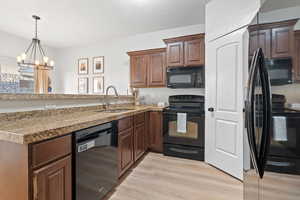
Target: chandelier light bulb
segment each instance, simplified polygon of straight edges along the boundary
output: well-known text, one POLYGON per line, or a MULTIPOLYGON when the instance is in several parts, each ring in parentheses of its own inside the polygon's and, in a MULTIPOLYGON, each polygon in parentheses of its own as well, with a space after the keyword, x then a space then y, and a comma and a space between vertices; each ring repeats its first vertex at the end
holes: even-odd
POLYGON ((17 56, 17 62, 20 63, 22 62, 22 60, 21 56, 17 56))
POLYGON ((43 57, 44 63, 48 63, 49 59, 49 58, 45 56, 43 57))
POLYGON ((53 67, 55 63, 54 62, 52 59, 50 62, 50 66, 53 67))
POLYGON ((26 53, 22 53, 21 55, 21 59, 24 60, 25 60, 27 56, 26 53))

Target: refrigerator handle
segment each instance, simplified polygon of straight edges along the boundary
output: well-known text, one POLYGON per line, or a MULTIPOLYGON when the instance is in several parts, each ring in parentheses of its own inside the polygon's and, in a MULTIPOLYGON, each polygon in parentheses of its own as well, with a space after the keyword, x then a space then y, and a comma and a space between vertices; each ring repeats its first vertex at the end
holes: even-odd
POLYGON ((262 50, 260 49, 258 53, 258 60, 260 72, 260 77, 262 85, 263 103, 263 117, 262 138, 261 145, 260 149, 261 149, 259 157, 259 164, 258 162, 259 168, 259 174, 262 179, 263 177, 265 168, 267 160, 267 157, 270 145, 271 130, 272 118, 272 105, 271 86, 269 78, 268 71, 265 65, 264 58, 264 56, 262 50))
POLYGON ((245 112, 246 124, 248 140, 251 156, 253 163, 253 165, 257 172, 259 172, 259 164, 258 153, 256 145, 255 131, 255 127, 254 123, 255 117, 254 112, 255 114, 254 105, 255 84, 255 78, 258 71, 258 51, 255 51, 253 57, 250 68, 248 83, 248 91, 246 99, 245 108, 245 112))

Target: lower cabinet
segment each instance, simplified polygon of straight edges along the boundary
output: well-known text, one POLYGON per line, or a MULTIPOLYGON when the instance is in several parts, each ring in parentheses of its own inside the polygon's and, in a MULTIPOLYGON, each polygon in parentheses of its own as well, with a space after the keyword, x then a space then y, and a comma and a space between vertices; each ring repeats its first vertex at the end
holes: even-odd
POLYGON ((72 184, 71 180, 72 180, 71 176, 72 172, 71 171, 72 167, 71 156, 65 158, 55 162, 33 172, 33 200, 72 200, 72 184))
POLYGON ((151 151, 162 153, 163 151, 163 119, 162 112, 156 111, 154 112, 150 112, 149 115, 149 138, 150 142, 149 147, 151 151))
POLYGON ((133 142, 134 142, 133 137, 133 129, 131 128, 122 132, 119 132, 119 140, 118 144, 119 152, 119 176, 120 176, 125 173, 127 169, 131 167, 131 166, 134 162, 133 153, 134 149, 133 142))
POLYGON ((134 132, 134 161, 136 161, 140 158, 142 157, 145 152, 145 124, 143 123, 136 126, 135 125, 134 132))
POLYGON ((118 136, 119 162, 119 177, 123 175, 131 166, 143 156, 146 151, 146 125, 146 113, 141 113, 131 117, 127 117, 119 120, 118 122, 119 138, 118 136))

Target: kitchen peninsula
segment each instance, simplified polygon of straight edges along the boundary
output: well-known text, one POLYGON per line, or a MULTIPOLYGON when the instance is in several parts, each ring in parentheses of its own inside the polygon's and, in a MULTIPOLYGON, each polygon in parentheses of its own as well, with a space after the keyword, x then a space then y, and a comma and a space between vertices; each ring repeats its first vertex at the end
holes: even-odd
MULTIPOLYGON (((153 145, 153 141, 158 141, 156 136, 151 136, 151 130, 148 124, 159 121, 158 128, 162 131, 162 117, 155 119, 152 117, 159 116, 163 108, 155 106, 134 106, 134 99, 132 96, 106 97, 102 96, 74 95, 0 95, 0 100, 19 100, 60 99, 64 98, 71 99, 75 99, 96 98, 100 105, 84 107, 52 109, 21 112, 5 113, 0 113, 0 176, 5 178, 0 180, 0 188, 1 198, 8 199, 28 200, 29 199, 70 199, 72 195, 72 169, 74 165, 72 161, 73 150, 73 132, 113 121, 120 122, 131 122, 134 126, 136 120, 138 124, 143 124, 143 128, 142 135, 136 136, 134 131, 130 141, 128 150, 126 141, 119 141, 118 149, 121 160, 124 147, 126 151, 123 160, 127 162, 126 152, 130 151, 134 154, 134 142, 138 142, 134 138, 142 138, 142 143, 138 144, 143 147, 142 154, 146 152, 153 145), (100 102, 103 101, 115 102, 108 109, 104 109, 100 102)), ((130 168, 129 164, 120 176, 130 168)), ((130 124, 124 124, 130 128, 130 124)), ((118 140, 122 139, 121 135, 118 140)), ((162 138, 160 141, 162 146, 162 138)))

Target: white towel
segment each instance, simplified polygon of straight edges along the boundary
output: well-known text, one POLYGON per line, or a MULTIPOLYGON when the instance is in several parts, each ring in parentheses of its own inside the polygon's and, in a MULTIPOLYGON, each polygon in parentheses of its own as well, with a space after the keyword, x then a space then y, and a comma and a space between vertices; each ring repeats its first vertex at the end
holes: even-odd
POLYGON ((274 116, 273 119, 273 137, 274 141, 288 141, 287 134, 287 130, 286 117, 282 116, 274 116))
POLYGON ((187 131, 187 114, 185 113, 177 113, 177 132, 180 133, 186 133, 187 131))

